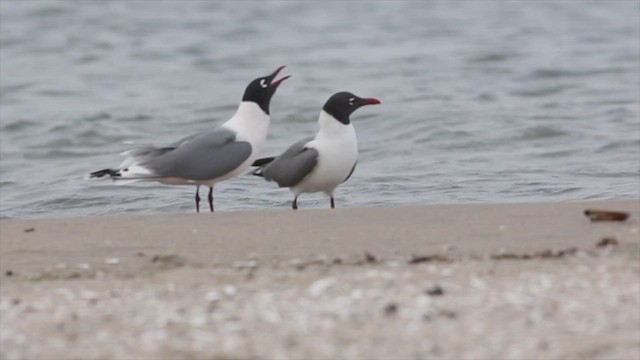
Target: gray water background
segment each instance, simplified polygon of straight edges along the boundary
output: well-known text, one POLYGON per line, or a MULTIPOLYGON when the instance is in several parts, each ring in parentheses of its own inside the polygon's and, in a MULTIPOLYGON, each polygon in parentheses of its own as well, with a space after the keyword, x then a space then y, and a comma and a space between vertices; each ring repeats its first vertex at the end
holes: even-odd
MULTIPOLYGON (((379 98, 383 105, 360 108, 352 118, 359 137, 360 160, 353 177, 336 192, 337 207, 346 207, 483 202, 527 202, 640 197, 640 6, 638 1, 467 1, 445 2, 418 1, 226 2, 202 1, 0 1, 0 208, 2 218, 20 218, 184 212, 192 212, 194 188, 154 184, 117 186, 108 181, 87 181, 87 172, 119 164, 121 152, 137 143, 162 145, 221 123, 233 114, 247 83, 285 63, 292 78, 282 85, 271 102, 272 124, 264 155, 276 154, 292 142, 316 132, 318 111, 331 93, 347 89, 361 96, 379 98)), ((222 211, 289 207, 292 194, 249 174, 216 186, 216 208, 222 211)), ((321 194, 301 196, 300 208, 328 208, 328 200, 321 194)))

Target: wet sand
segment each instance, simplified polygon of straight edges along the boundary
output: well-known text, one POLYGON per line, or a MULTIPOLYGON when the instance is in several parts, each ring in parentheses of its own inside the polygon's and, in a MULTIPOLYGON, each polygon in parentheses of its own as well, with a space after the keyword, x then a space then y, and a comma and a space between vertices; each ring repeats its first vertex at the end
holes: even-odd
POLYGON ((0 220, 0 354, 3 359, 81 358, 85 359, 176 358, 202 359, 279 358, 286 359, 381 358, 466 358, 553 359, 576 358, 630 359, 640 357, 640 279, 639 200, 561 203, 440 205, 436 206, 217 213, 63 219, 0 220), (632 216, 624 222, 591 223, 582 213, 588 208, 628 211, 632 216))

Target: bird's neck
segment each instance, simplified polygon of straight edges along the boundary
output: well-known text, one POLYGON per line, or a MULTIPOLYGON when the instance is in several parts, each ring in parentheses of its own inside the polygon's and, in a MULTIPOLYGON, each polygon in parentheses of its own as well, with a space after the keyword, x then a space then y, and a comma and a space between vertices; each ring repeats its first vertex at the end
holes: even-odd
POLYGON ((270 122, 270 116, 263 111, 256 103, 242 101, 233 117, 223 124, 223 126, 236 132, 238 140, 251 142, 255 146, 261 146, 266 139, 270 122))
POLYGON ((351 123, 345 125, 323 110, 322 110, 319 116, 318 120, 319 126, 319 130, 316 138, 321 138, 329 140, 334 139, 341 139, 345 138, 350 139, 352 138, 355 139, 355 129, 351 123))

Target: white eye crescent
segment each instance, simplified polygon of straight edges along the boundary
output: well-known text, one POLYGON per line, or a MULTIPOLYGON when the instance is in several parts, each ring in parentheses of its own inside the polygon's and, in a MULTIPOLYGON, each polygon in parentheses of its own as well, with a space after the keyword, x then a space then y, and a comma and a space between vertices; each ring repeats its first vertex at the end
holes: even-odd
POLYGON ((353 98, 349 98, 348 102, 350 106, 354 105, 355 98, 351 97, 353 98))
POLYGON ((263 88, 267 88, 268 84, 266 83, 266 79, 261 79, 260 84, 261 87, 263 88))

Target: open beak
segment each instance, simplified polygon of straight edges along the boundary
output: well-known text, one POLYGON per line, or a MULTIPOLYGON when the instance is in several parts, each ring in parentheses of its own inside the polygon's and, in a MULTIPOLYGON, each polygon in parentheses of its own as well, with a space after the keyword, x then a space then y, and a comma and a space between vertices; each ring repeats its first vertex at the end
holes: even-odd
POLYGON ((274 88, 276 88, 285 80, 291 77, 290 75, 285 76, 279 79, 274 81, 275 78, 282 69, 286 67, 284 66, 285 65, 281 66, 272 73, 269 77, 269 78, 271 81, 270 86, 274 88))
POLYGON ((374 98, 362 98, 360 102, 361 102, 362 106, 367 105, 372 105, 381 104, 381 103, 378 99, 374 98))

